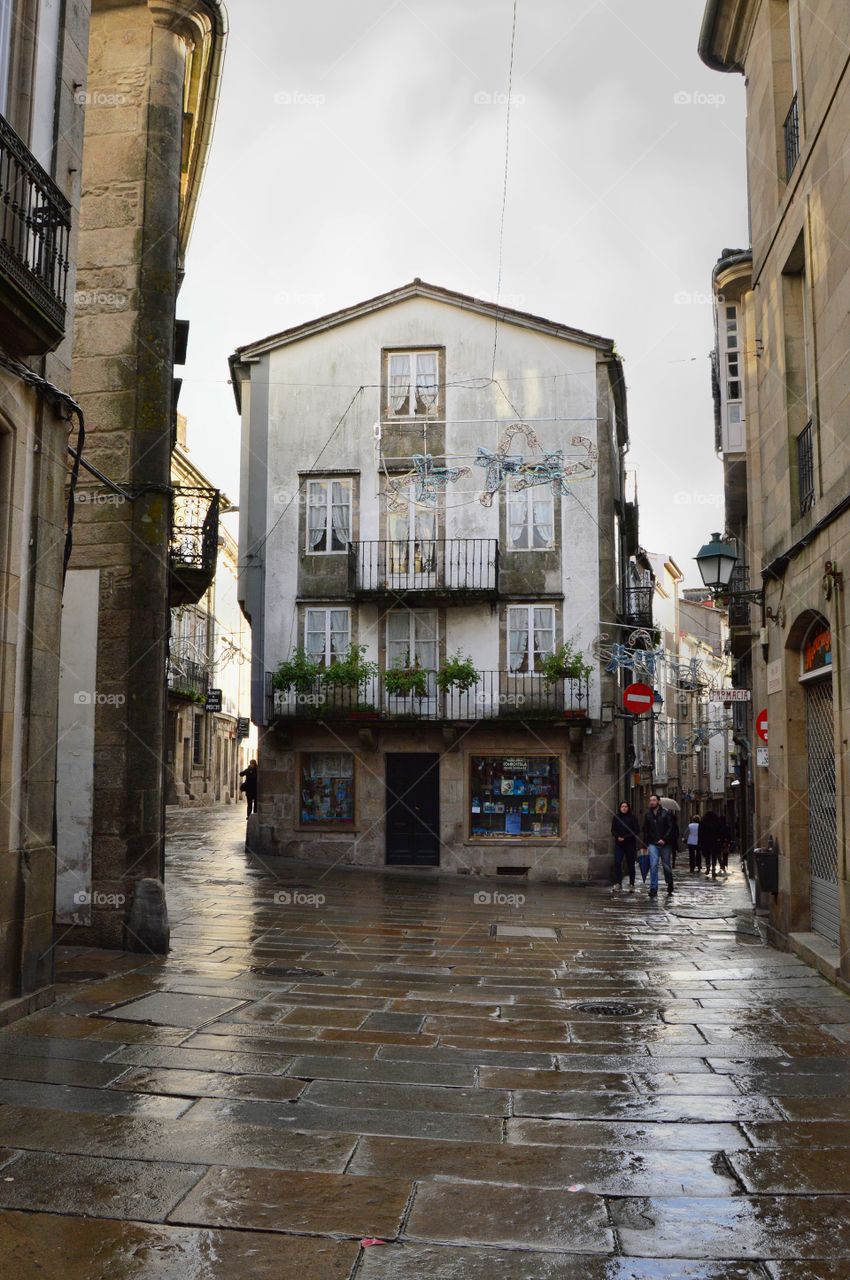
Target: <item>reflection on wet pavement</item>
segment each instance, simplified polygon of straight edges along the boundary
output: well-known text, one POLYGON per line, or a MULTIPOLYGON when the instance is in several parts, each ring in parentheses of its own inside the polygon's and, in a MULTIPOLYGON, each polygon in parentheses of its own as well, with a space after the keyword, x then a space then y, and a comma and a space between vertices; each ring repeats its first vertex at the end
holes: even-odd
POLYGON ((242 812, 195 810, 172 818, 167 876, 174 951, 167 958, 63 948, 58 1003, 0 1032, 0 1255, 11 1276, 59 1275, 75 1280, 280 1280, 647 1280, 846 1280, 850 1273, 850 1000, 791 957, 761 946, 740 877, 710 883, 682 872, 672 910, 639 894, 614 898, 603 890, 528 883, 521 906, 492 906, 475 899, 487 882, 261 864, 245 856, 242 812))

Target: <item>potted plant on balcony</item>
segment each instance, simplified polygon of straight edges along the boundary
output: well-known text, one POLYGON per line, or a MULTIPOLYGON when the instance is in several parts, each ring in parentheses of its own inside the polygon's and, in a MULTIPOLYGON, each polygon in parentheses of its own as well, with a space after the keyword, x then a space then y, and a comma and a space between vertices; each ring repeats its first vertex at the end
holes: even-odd
MULTIPOLYGON (((555 684, 563 680, 573 680, 584 681, 588 680, 593 671, 592 665, 588 663, 581 653, 577 651, 569 640, 555 648, 543 661, 541 670, 546 684, 555 684)), ((587 714, 587 709, 569 707, 564 710, 564 717, 569 718, 584 718, 587 714)))
POLYGON ((436 675, 436 683, 441 692, 445 693, 452 689, 456 690, 461 693, 466 692, 478 682, 480 677, 472 658, 463 654, 459 648, 454 654, 448 657, 436 675))
POLYGON ((321 674, 322 685, 331 699, 345 701, 349 707, 349 716, 353 719, 375 719, 378 713, 372 704, 358 701, 357 696, 378 673, 378 663, 365 660, 366 647, 351 644, 346 655, 330 664, 321 674))
POLYGON ((385 671, 384 683, 387 694, 396 697, 406 697, 413 696, 421 699, 427 696, 428 678, 428 671, 421 666, 417 657, 411 666, 409 653, 405 661, 385 671))
POLYGON ((302 646, 294 650, 288 659, 282 662, 274 673, 272 679, 273 688, 282 693, 293 691, 299 694, 308 694, 312 692, 320 672, 320 665, 316 658, 307 652, 302 646))

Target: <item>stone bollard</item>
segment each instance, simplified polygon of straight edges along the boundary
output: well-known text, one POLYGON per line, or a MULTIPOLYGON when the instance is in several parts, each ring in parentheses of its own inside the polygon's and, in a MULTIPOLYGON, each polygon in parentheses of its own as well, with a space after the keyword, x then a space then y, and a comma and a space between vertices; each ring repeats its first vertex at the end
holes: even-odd
POLYGON ((164 885, 160 879, 144 878, 137 882, 130 912, 125 927, 125 948, 132 951, 150 951, 156 954, 167 954, 170 948, 170 931, 164 885))

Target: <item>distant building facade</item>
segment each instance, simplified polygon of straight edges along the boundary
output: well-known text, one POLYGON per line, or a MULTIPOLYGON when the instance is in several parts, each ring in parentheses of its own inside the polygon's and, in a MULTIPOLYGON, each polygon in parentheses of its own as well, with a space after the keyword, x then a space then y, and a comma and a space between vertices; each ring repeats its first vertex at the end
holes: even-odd
POLYGON ((575 881, 609 878, 611 814, 628 768, 621 720, 614 715, 619 683, 596 659, 600 635, 625 627, 623 572, 638 523, 624 495, 623 462, 628 440, 622 367, 609 340, 419 282, 238 350, 232 360, 235 393, 242 412, 240 595, 253 629, 253 716, 259 727, 259 813, 249 821, 249 846, 258 853, 374 867, 422 865, 471 874, 505 873, 575 881), (564 643, 571 645, 579 665, 564 666, 564 643))
POLYGON ((752 680, 754 710, 766 712, 770 742, 751 736, 757 809, 755 840, 778 853, 778 894, 769 898, 774 940, 803 954, 829 974, 850 978, 850 872, 848 866, 850 695, 845 667, 848 636, 842 574, 850 567, 850 252, 847 241, 850 207, 844 156, 850 139, 850 12, 844 0, 826 0, 816 6, 795 0, 709 0, 700 37, 700 56, 711 68, 746 75, 748 179, 752 254, 724 254, 715 270, 719 341, 716 360, 730 530, 742 543, 741 566, 750 565, 750 587, 764 586, 764 608, 733 626, 733 653, 739 680, 752 680), (735 338, 743 381, 722 371, 731 337, 735 338), (743 394, 738 421, 734 396, 722 387, 727 375, 743 394))

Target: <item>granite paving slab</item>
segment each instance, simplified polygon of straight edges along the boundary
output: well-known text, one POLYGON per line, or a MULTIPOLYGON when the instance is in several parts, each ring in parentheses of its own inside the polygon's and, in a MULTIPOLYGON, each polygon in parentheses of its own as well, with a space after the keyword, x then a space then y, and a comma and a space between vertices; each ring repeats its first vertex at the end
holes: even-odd
POLYGON ((316 1234, 351 1235, 357 1237, 393 1237, 397 1234, 412 1187, 406 1180, 311 1173, 290 1173, 273 1170, 213 1168, 209 1170, 172 1215, 173 1220, 185 1223, 316 1234))
POLYGON ((569 1193, 547 1189, 508 1187, 493 1184, 448 1182, 426 1182, 418 1185, 404 1233, 408 1239, 479 1245, 499 1245, 516 1248, 550 1250, 567 1253, 613 1253, 614 1240, 603 1199, 583 1192, 569 1193))
POLYGON ((268 1236, 260 1232, 226 1231, 105 1220, 6 1211, 0 1212, 0 1256, 9 1275, 25 1280, 61 1276, 63 1280, 249 1280, 277 1280, 290 1275, 309 1280, 349 1280, 360 1247, 354 1242, 302 1236, 268 1236))
POLYGON ((610 1205, 612 1220, 625 1255, 674 1257, 681 1253, 684 1239, 688 1241, 691 1252, 706 1258, 763 1259, 785 1258, 843 1260, 850 1273, 850 1197, 832 1196, 764 1195, 734 1198, 647 1198, 614 1200, 610 1205))
POLYGON ((134 1000, 117 1008, 110 1008, 108 1016, 113 1020, 124 1020, 191 1028, 200 1026, 219 1017, 243 1004, 243 1000, 207 995, 168 993, 159 993, 134 1000))
POLYGON ((142 1161, 40 1152, 23 1151, 0 1179, 0 1208, 98 1217, 135 1219, 141 1221, 161 1221, 206 1171, 205 1166, 156 1161, 142 1161))

